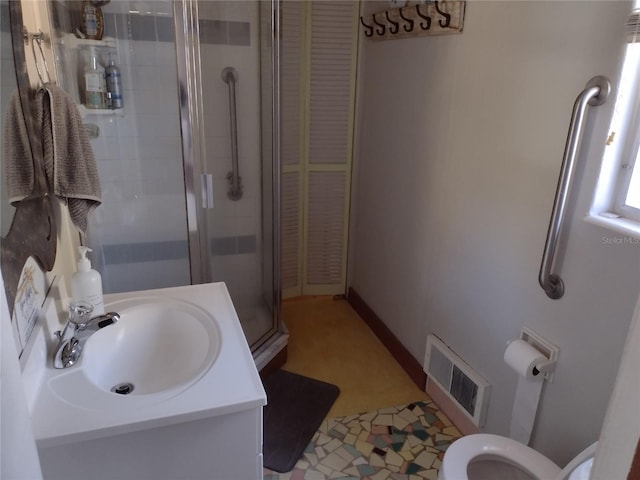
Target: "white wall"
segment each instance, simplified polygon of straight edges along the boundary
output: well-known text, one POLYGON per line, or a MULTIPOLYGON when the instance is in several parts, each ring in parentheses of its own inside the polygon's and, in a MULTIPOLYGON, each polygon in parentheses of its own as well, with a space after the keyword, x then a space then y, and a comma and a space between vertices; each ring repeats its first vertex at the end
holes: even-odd
POLYGON ((622 479, 627 477, 640 436, 640 417, 637 413, 640 402, 640 377, 637 370, 640 363, 640 298, 639 296, 624 351, 621 364, 607 411, 603 428, 600 437, 598 449, 592 475, 593 479, 618 478, 622 479))
MULTIPOLYGON (((536 282, 573 102, 589 78, 600 73, 616 79, 622 46, 622 25, 631 6, 627 2, 468 2, 464 34, 378 42, 362 38, 359 81, 356 191, 351 256, 351 284, 420 362, 423 357, 427 333, 434 332, 493 384, 486 431, 507 435, 517 377, 502 361, 506 341, 526 325, 561 347, 555 383, 545 386, 532 446, 562 464, 598 437, 640 283, 640 248, 636 245, 606 245, 603 239, 613 234, 584 222, 613 102, 590 112, 594 143, 587 154, 583 154, 573 190, 565 248, 561 248, 561 272, 567 287, 563 300, 548 300, 536 282)), ((387 3, 366 2, 365 11, 387 8, 387 3)))
POLYGON ((3 279, 0 274, 0 416, 2 427, 0 433, 0 477, 9 480, 36 480, 42 478, 40 464, 34 438, 31 432, 31 425, 16 348, 11 331, 10 320, 3 279))

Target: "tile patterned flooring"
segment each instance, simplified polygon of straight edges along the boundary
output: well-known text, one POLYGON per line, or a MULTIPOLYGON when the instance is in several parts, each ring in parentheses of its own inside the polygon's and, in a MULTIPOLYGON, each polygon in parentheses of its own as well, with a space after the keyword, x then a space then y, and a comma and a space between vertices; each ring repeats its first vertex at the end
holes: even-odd
POLYGON ((353 415, 325 420, 292 471, 282 474, 265 469, 264 480, 327 480, 331 479, 350 480, 436 480, 444 452, 453 441, 462 435, 432 401, 420 401, 397 407, 385 408, 359 415, 353 415))
POLYGON ((284 301, 283 306, 283 318, 290 331, 289 358, 283 369, 337 385, 342 390, 335 404, 292 471, 287 473, 279 473, 264 469, 264 480, 413 480, 436 479, 444 451, 461 434, 430 399, 426 393, 415 385, 375 335, 346 301, 328 297, 306 297, 284 301))

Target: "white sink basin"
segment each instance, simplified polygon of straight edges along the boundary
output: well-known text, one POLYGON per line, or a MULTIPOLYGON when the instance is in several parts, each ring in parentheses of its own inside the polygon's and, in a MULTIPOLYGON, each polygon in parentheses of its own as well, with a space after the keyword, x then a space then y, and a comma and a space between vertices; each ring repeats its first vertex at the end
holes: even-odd
POLYGON ((213 316, 191 302, 155 296, 126 298, 109 303, 107 309, 118 313, 121 317, 116 323, 103 328, 87 339, 78 363, 66 369, 56 371, 49 381, 50 390, 65 403, 92 410, 96 410, 145 407, 165 400, 182 392, 204 375, 213 365, 221 349, 222 343, 219 325, 213 316))
POLYGON ((87 341, 82 353, 80 367, 90 382, 110 394, 148 395, 185 387, 197 379, 211 367, 220 349, 220 335, 214 319, 203 310, 189 303, 173 299, 163 301, 157 298, 141 299, 120 300, 109 305, 109 309, 120 314, 120 321, 93 334, 87 341))

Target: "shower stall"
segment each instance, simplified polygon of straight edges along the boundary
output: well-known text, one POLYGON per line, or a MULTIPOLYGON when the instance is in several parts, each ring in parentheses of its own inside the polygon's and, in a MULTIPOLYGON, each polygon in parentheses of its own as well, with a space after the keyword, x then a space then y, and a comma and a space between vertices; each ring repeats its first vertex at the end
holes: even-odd
POLYGON ((194 0, 112 1, 103 5, 104 31, 102 40, 81 39, 82 2, 55 0, 48 2, 58 83, 76 99, 89 132, 101 179, 103 203, 92 215, 84 243, 93 249, 92 260, 102 274, 105 294, 218 281, 225 281, 255 358, 276 353, 286 342, 280 323, 279 224, 279 162, 278 1, 198 1, 194 0), (83 73, 94 54, 104 68, 113 56, 121 72, 124 108, 85 109, 83 73))

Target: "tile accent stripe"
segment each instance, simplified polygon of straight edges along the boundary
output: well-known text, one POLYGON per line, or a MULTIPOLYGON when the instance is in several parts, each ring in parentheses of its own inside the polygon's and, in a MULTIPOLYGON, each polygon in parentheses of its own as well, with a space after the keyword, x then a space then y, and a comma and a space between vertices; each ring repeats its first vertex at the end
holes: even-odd
POLYGON ((188 246, 187 241, 166 241, 162 242, 149 242, 129 244, 103 245, 104 264, 109 265, 135 263, 159 261, 182 259, 188 259, 188 246))
POLYGON ((255 253, 257 249, 257 239, 255 235, 244 235, 246 236, 228 237, 223 237, 213 238, 211 241, 211 251, 212 255, 219 255, 217 256, 240 254, 255 253))
MULTIPOLYGON (((170 42, 174 42, 174 23, 172 17, 153 15, 125 14, 115 13, 104 13, 105 27, 105 35, 111 37, 125 40, 170 42)), ((250 22, 226 21, 203 19, 199 19, 200 43, 205 44, 244 46, 249 46, 251 37, 250 22)))
MULTIPOLYGON (((173 241, 147 242, 125 244, 103 245, 104 264, 109 265, 189 259, 188 244, 186 240, 173 241)), ((257 249, 257 237, 253 235, 211 238, 210 253, 217 256, 255 253, 257 249)))

